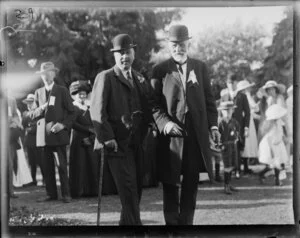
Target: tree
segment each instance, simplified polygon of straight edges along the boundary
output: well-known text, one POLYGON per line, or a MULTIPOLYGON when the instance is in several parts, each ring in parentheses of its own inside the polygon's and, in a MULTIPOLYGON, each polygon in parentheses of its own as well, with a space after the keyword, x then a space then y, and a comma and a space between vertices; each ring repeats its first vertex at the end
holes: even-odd
POLYGON ((33 58, 38 59, 38 64, 35 66, 37 71, 41 61, 53 61, 60 70, 58 79, 60 84, 67 86, 74 80, 90 80, 92 83, 97 73, 112 66, 114 63, 113 57, 110 51, 111 46, 111 40, 116 34, 123 33, 129 33, 137 45, 134 67, 146 76, 149 74, 149 60, 151 55, 151 51, 160 49, 156 39, 156 31, 162 29, 174 19, 180 19, 180 10, 160 10, 156 9, 138 10, 119 10, 85 9, 78 10, 46 9, 43 8, 39 9, 35 9, 35 16, 33 20, 24 23, 22 28, 36 30, 36 34, 18 35, 11 36, 10 47, 12 58, 26 61, 33 58))
POLYGON ((210 71, 210 76, 214 84, 218 84, 224 87, 226 79, 229 73, 236 73, 242 79, 248 77, 252 70, 253 65, 262 63, 267 54, 267 51, 265 47, 265 43, 269 36, 263 27, 259 24, 247 23, 249 24, 244 24, 239 20, 238 20, 232 24, 224 24, 219 27, 210 27, 199 33, 193 41, 191 52, 194 56, 206 62, 210 71))
POLYGON ((264 61, 264 65, 256 72, 257 76, 260 80, 258 82, 258 87, 262 86, 266 81, 270 80, 274 80, 287 86, 290 86, 293 82, 293 7, 288 7, 285 11, 285 17, 278 23, 274 29, 274 34, 273 38, 272 43, 267 49, 267 56, 264 61))

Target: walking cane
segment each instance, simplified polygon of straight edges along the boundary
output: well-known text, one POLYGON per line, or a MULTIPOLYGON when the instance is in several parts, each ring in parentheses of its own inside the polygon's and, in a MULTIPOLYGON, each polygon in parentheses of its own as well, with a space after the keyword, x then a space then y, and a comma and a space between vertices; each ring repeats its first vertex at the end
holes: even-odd
POLYGON ((104 142, 102 145, 102 148, 100 149, 101 153, 100 164, 99 181, 98 194, 98 202, 97 219, 97 226, 100 226, 100 217, 101 205, 102 191, 103 175, 104 159, 104 142))

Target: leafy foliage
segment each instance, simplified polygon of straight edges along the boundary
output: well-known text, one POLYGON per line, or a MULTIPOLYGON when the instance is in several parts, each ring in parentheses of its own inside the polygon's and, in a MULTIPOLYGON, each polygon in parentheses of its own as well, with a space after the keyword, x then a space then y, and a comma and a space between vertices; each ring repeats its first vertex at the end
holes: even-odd
POLYGON ((180 10, 163 10, 151 9, 135 11, 136 10, 86 9, 79 10, 47 9, 41 9, 34 9, 36 15, 33 20, 23 24, 22 28, 36 30, 35 34, 20 34, 11 37, 11 54, 18 59, 22 58, 26 60, 34 58, 38 59, 37 68, 44 61, 53 61, 60 70, 58 79, 60 84, 67 86, 74 80, 88 80, 93 81, 97 73, 103 70, 111 67, 114 63, 113 57, 110 51, 112 38, 119 33, 128 33, 137 45, 134 67, 147 77, 150 66, 149 61, 152 49, 156 51, 160 48, 156 40, 156 31, 162 29, 174 19, 180 19, 180 10))

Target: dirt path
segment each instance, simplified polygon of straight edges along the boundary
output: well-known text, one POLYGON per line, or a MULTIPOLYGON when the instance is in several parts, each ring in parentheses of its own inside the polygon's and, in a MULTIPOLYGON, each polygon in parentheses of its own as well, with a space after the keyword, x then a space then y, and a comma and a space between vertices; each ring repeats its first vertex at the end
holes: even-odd
MULTIPOLYGON (((224 225, 247 224, 293 224, 292 193, 292 175, 288 172, 288 179, 285 180, 283 186, 274 186, 274 177, 270 176, 264 185, 260 185, 256 176, 243 177, 239 180, 233 179, 232 183, 241 190, 233 195, 227 195, 223 193, 223 184, 213 186, 206 182, 198 186, 197 204, 194 222, 195 225, 224 225)), ((97 197, 87 198, 73 199, 71 203, 67 204, 57 201, 42 203, 37 203, 36 200, 45 195, 45 187, 34 187, 20 188, 16 189, 16 194, 20 197, 12 200, 12 206, 26 206, 29 208, 33 208, 40 213, 48 216, 75 220, 80 225, 95 225, 97 216, 97 197)), ((156 188, 150 188, 144 189, 141 204, 141 216, 143 224, 148 225, 164 225, 162 195, 162 188, 160 186, 156 188)), ((101 225, 117 225, 119 220, 119 212, 121 207, 118 196, 114 195, 107 195, 102 198, 101 225)))

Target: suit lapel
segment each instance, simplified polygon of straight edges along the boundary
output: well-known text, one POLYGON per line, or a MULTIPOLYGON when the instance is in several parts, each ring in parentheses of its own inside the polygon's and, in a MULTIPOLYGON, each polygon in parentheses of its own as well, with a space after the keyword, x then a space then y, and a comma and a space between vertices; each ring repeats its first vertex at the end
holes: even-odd
POLYGON ((132 87, 131 86, 127 79, 126 80, 122 73, 120 69, 116 64, 114 67, 114 71, 116 76, 119 81, 129 89, 131 90, 132 87))

